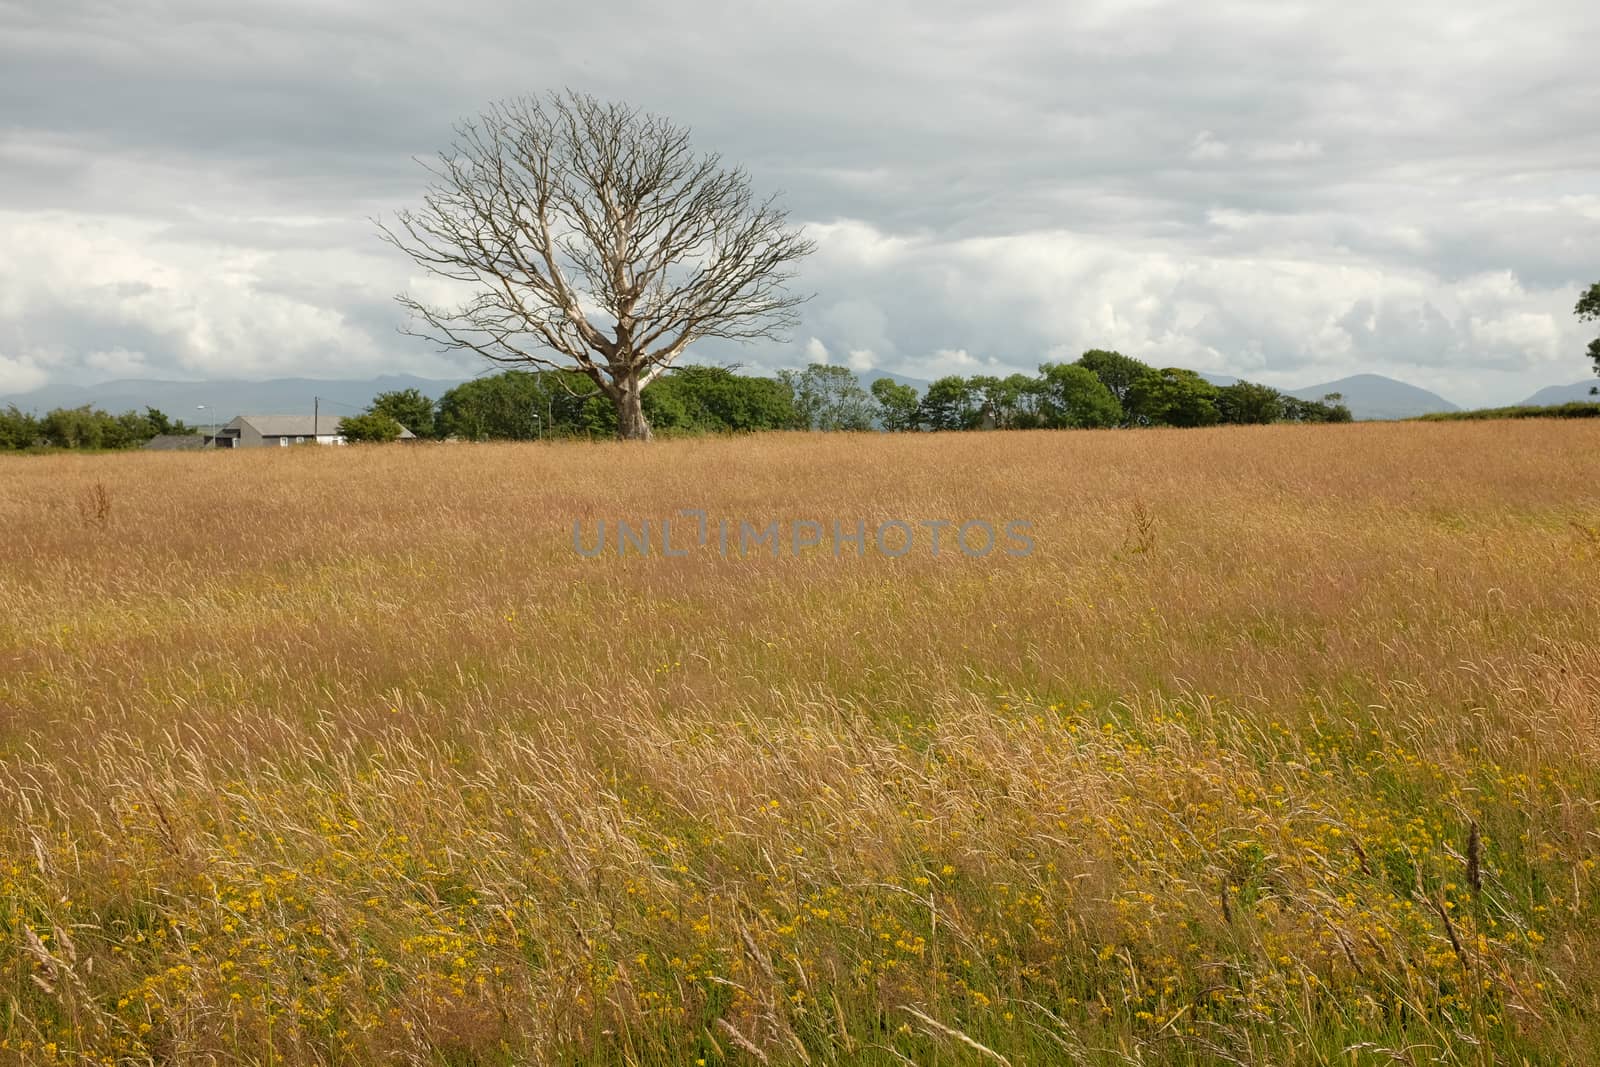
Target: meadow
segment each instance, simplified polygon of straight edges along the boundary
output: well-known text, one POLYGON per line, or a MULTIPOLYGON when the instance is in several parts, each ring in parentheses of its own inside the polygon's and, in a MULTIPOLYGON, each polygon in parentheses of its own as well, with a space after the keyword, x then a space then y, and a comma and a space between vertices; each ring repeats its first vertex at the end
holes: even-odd
POLYGON ((1600 422, 1531 420, 1165 430, 753 437, 617 443, 316 447, 253 453, 24 456, 0 465, 0 1061, 81 1064, 903 1064, 1585 1064, 1600 1056, 1600 422), (572 523, 657 520, 691 508, 734 520, 1031 522, 1031 554, 762 552, 584 556, 573 550, 572 523))

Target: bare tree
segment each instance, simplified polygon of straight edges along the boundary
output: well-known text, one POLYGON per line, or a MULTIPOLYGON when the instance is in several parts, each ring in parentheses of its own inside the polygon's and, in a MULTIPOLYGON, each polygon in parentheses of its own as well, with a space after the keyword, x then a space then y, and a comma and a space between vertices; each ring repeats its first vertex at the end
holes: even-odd
POLYGON ((413 315, 413 332, 451 350, 471 350, 496 363, 580 370, 615 404, 620 439, 647 439, 652 435, 641 404, 641 391, 697 340, 778 338, 798 323, 796 309, 806 298, 785 291, 795 264, 815 247, 794 229, 773 199, 754 200, 747 172, 691 150, 688 132, 655 115, 572 92, 502 102, 457 128, 455 145, 425 166, 433 177, 420 210, 399 212, 395 225, 378 223, 382 237, 435 276, 470 287, 470 296, 457 306, 432 305, 406 293, 397 298, 413 315))

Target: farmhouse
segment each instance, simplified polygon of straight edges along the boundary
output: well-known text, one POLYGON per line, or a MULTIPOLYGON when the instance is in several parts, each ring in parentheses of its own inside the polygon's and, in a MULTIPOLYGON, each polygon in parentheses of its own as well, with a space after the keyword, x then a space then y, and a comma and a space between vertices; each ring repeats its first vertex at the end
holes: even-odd
MULTIPOLYGON (((341 445, 346 443, 340 432, 341 419, 330 416, 326 417, 295 415, 240 415, 205 437, 206 447, 227 448, 280 447, 309 443, 341 445)), ((415 435, 402 427, 400 440, 415 440, 415 435)))

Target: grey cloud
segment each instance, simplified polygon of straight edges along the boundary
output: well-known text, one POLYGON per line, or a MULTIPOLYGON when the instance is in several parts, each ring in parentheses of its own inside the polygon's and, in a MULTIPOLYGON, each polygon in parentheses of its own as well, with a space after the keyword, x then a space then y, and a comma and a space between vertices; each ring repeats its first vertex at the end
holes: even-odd
POLYGON ((146 351, 152 368, 295 373, 396 361, 426 371, 436 358, 419 343, 395 341, 389 294, 408 284, 408 269, 375 243, 366 219, 418 196, 424 177, 410 157, 443 147, 451 124, 500 96, 567 85, 631 101, 694 126, 700 146, 725 153, 827 236, 801 284, 819 293, 792 345, 700 353, 760 365, 799 360, 813 335, 837 355, 867 347, 910 374, 956 350, 1025 367, 1071 348, 1122 343, 1149 357, 1268 376, 1411 368, 1466 399, 1578 378, 1585 368, 1570 310, 1575 285, 1590 280, 1600 224, 1591 177, 1600 167, 1600 89, 1589 74, 1600 18, 1588 3, 1388 4, 1229 3, 1202 5, 888 3, 755 6, 708 0, 675 5, 432 4, 285 0, 224 8, 202 0, 0 2, 0 211, 42 248, 1 247, 0 374, 31 352, 65 352, 48 373, 87 376, 89 352, 146 351), (149 224, 119 242, 101 283, 151 286, 85 318, 68 267, 96 249, 93 222, 149 224), (1517 285, 1480 292, 1478 279, 1507 272, 1517 285), (871 257, 861 249, 898 241, 902 250, 871 257), (308 330, 301 341, 261 335, 273 330, 308 330))

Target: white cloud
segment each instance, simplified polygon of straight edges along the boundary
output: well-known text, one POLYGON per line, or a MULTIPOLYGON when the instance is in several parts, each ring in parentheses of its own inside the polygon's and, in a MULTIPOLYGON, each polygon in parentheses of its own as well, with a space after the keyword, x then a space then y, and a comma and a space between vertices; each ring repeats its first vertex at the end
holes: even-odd
POLYGON ((264 377, 279 374, 371 374, 394 369, 426 368, 431 360, 411 346, 401 357, 383 346, 374 324, 353 322, 345 309, 351 299, 384 306, 401 284, 397 263, 376 256, 338 252, 307 255, 293 249, 248 249, 212 241, 170 238, 158 224, 142 220, 68 215, 0 213, 0 248, 29 248, 29 259, 0 257, 0 289, 10 296, 0 310, 0 344, 49 349, 57 354, 47 370, 52 379, 73 376, 96 380, 120 377, 264 377))
POLYGON ((1479 350, 1511 353, 1514 366, 1539 362, 1564 362, 1570 355, 1563 343, 1566 339, 1559 323, 1552 314, 1528 311, 1508 310, 1496 318, 1472 317, 1469 326, 1471 339, 1479 350))
MULTIPOLYGON (((919 242, 879 265, 901 280, 903 292, 940 294, 932 301, 887 295, 824 304, 817 321, 872 334, 892 323, 905 344, 876 365, 915 376, 1029 371, 1046 359, 1072 358, 1089 347, 1114 347, 1159 365, 1179 365, 1295 386, 1364 371, 1392 374, 1467 402, 1492 402, 1497 396, 1474 386, 1475 369, 1494 372, 1491 388, 1505 389, 1508 373, 1551 371, 1581 340, 1577 326, 1559 314, 1573 302, 1565 292, 1529 288, 1504 270, 1452 280, 1418 268, 1392 265, 1379 256, 1287 247, 1267 255, 1211 251, 1202 241, 1189 248, 1157 240, 1133 241, 1068 232, 1042 232, 1011 237, 919 242)), ((846 292, 870 287, 865 273, 836 279, 846 292)), ((1568 366, 1555 377, 1583 376, 1568 366)))
POLYGON ((847 354, 848 365, 855 371, 869 371, 878 366, 878 356, 873 350, 856 348, 850 350, 847 354))
POLYGON ((28 356, 10 357, 0 352, 0 393, 21 393, 38 387, 47 383, 50 379, 50 372, 36 360, 28 356))
POLYGON ((1194 161, 1219 161, 1227 158, 1231 150, 1227 143, 1217 139, 1209 130, 1203 130, 1191 140, 1187 158, 1194 161))
POLYGON ((924 363, 928 377, 933 378, 949 375, 971 376, 995 368, 992 361, 988 362, 977 359, 964 349, 939 349, 932 353, 924 363))
POLYGON ((1249 154, 1251 159, 1272 162, 1289 162, 1313 160, 1323 156, 1323 145, 1317 141, 1297 140, 1292 142, 1267 143, 1258 145, 1252 148, 1249 154))
POLYGON ((129 378, 148 377, 151 369, 145 353, 118 348, 107 351, 91 351, 83 358, 84 365, 98 372, 103 372, 107 378, 129 378))
POLYGON ((745 11, 699 0, 667 10, 635 0, 561 10, 562 32, 508 0, 467 0, 442 24, 420 0, 273 0, 227 12, 201 0, 133 0, 120 7, 65 1, 0 7, 0 99, 11 103, 0 156, 0 391, 128 373, 174 377, 447 371, 426 343, 397 336, 396 290, 431 286, 375 239, 367 219, 419 199, 425 178, 412 160, 446 144, 451 123, 501 96, 568 86, 644 105, 693 127, 695 143, 749 169, 759 192, 778 191, 820 245, 797 284, 815 295, 793 344, 695 354, 765 367, 814 360, 816 351, 917 376, 1033 365, 1095 346, 1293 386, 1365 369, 1407 377, 1463 401, 1511 400, 1588 372, 1572 302, 1597 271, 1600 84, 1590 77, 1600 10, 1583 0, 1543 0, 1535 14, 1511 0, 1484 0, 1467 15, 1440 0, 1348 4, 1333 21, 1307 1, 1012 3, 989 8, 892 0, 868 17, 846 0, 745 11), (773 41, 795 61, 771 63, 773 41), (468 66, 433 61, 467 53, 468 66))

